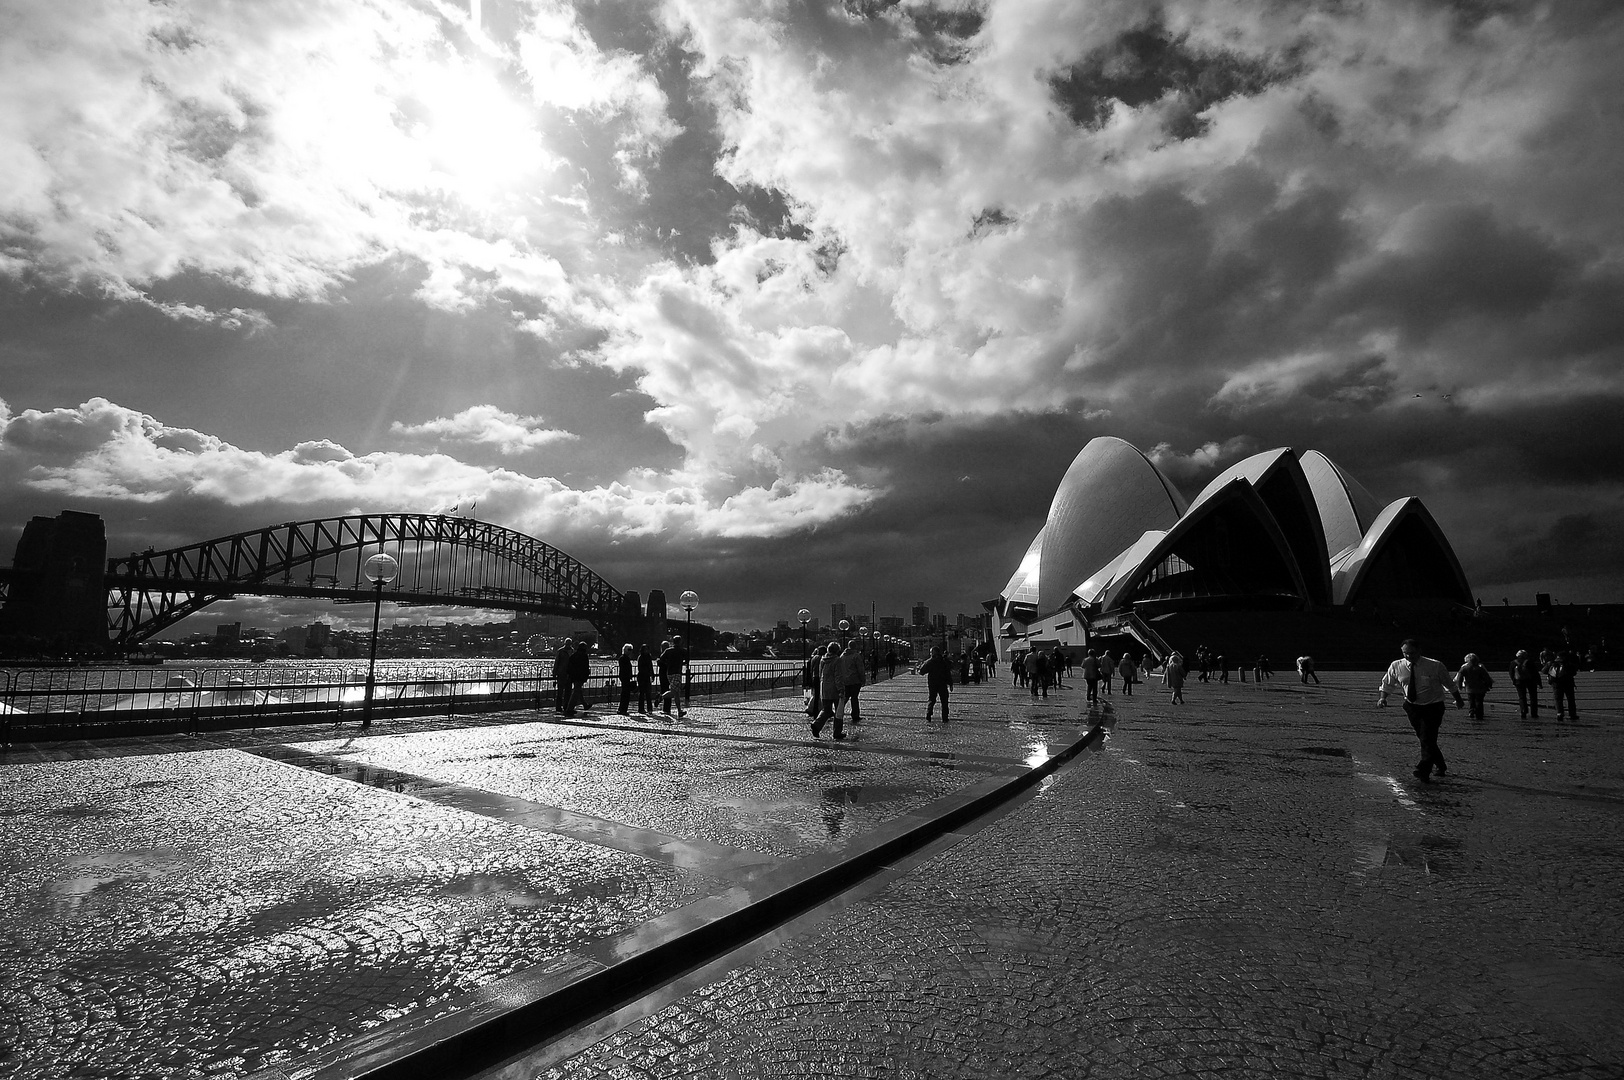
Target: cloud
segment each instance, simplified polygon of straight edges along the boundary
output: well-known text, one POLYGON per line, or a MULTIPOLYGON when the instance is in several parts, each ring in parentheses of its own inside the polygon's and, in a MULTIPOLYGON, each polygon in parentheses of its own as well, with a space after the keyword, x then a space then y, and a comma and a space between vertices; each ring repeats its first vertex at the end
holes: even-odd
MULTIPOLYGON (((471 31, 457 7, 275 0, 245 8, 33 3, 11 6, 0 64, 0 272, 44 288, 106 290, 186 324, 211 321, 274 338, 282 297, 340 307, 364 267, 408 264, 418 303, 440 312, 501 311, 543 343, 544 362, 604 366, 653 401, 647 416, 683 454, 679 466, 588 489, 437 456, 339 450, 362 441, 325 432, 332 447, 260 454, 99 409, 38 414, 7 439, 34 482, 160 498, 174 489, 238 497, 211 469, 256 492, 284 474, 325 498, 409 497, 409 477, 454 500, 477 489, 513 515, 556 514, 642 534, 779 535, 846 519, 913 489, 898 462, 845 463, 861 433, 895 423, 1103 418, 1193 478, 1227 458, 1234 439, 1288 430, 1362 474, 1408 479, 1435 453, 1412 442, 1448 416, 1453 437, 1483 448, 1529 407, 1615 399, 1624 369, 1624 114, 1613 108, 1624 12, 1609 3, 1266 5, 1230 0, 1077 3, 764 5, 730 0, 667 0, 656 8, 516 6, 511 28, 471 31), (185 277, 236 287, 219 311, 173 292, 185 277)), ((403 424, 396 434, 513 451, 546 430, 535 418, 495 412, 403 424)), ((517 401, 483 385, 464 400, 517 401)))
MULTIPOLYGON (((609 127, 629 170, 673 133, 659 90, 629 57, 600 54, 564 4, 535 4, 514 34, 501 42, 457 24, 458 13, 408 4, 269 1, 251 8, 25 1, 8 9, 0 62, 0 272, 70 285, 92 283, 141 303, 144 286, 187 270, 215 276, 268 297, 329 297, 359 268, 404 255, 428 267, 424 299, 451 308, 511 288, 556 305, 567 318, 590 318, 597 301, 575 290, 551 250, 556 237, 583 233, 578 176, 550 145, 572 122, 609 127)), ((177 318, 214 317, 176 307, 177 318)))
POLYGON ((492 404, 472 406, 452 416, 410 425, 397 421, 391 424, 391 433, 411 438, 437 438, 452 442, 476 445, 484 444, 493 446, 505 455, 516 455, 553 443, 580 438, 569 431, 545 428, 542 418, 534 416, 520 416, 500 409, 492 404))
POLYGON ((1147 452, 1147 457, 1174 481, 1189 481, 1206 472, 1215 470, 1222 463, 1240 458, 1258 449, 1256 440, 1249 436, 1238 436, 1221 443, 1215 441, 1207 442, 1188 454, 1178 454, 1170 443, 1162 442, 1147 452))
POLYGON ((269 517, 304 512, 317 515, 357 508, 376 511, 420 509, 477 501, 484 515, 537 535, 568 537, 779 537, 825 524, 864 508, 877 493, 828 468, 715 497, 707 493, 701 476, 644 471, 612 484, 577 491, 556 479, 475 466, 444 454, 355 453, 329 440, 308 441, 275 453, 242 449, 211 435, 175 426, 96 397, 75 408, 13 412, 0 401, 0 463, 29 489, 70 498, 153 504, 182 499, 203 499, 269 517))

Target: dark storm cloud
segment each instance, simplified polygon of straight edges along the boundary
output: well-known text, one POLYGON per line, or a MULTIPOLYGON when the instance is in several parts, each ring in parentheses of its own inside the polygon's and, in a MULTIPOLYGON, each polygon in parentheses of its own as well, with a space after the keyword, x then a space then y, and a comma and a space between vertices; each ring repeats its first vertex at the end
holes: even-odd
POLYGON ((1289 56, 1249 56, 1232 50, 1192 47, 1187 34, 1174 34, 1158 20, 1154 19, 1128 30, 1066 69, 1051 75, 1048 82, 1056 102, 1074 124, 1093 131, 1104 127, 1117 103, 1133 108, 1158 105, 1164 130, 1173 139, 1195 139, 1208 131, 1211 121, 1200 114, 1231 97, 1252 95, 1289 78, 1301 68, 1297 61, 1289 56))

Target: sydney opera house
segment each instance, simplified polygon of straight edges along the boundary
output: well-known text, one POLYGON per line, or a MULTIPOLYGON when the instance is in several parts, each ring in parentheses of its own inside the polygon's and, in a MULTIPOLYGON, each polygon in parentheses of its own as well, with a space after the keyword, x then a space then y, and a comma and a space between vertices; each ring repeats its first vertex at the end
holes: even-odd
POLYGON ((1182 611, 1351 611, 1391 602, 1473 603, 1468 584, 1449 542, 1418 497, 1405 497, 1383 505, 1323 453, 1279 448, 1252 456, 1225 470, 1188 503, 1164 473, 1138 449, 1119 438, 1092 439, 1075 458, 1055 494, 1045 522, 999 596, 985 605, 996 614, 1000 653, 1038 642, 1072 647, 1125 634, 1158 654, 1166 649, 1152 624, 1182 611))

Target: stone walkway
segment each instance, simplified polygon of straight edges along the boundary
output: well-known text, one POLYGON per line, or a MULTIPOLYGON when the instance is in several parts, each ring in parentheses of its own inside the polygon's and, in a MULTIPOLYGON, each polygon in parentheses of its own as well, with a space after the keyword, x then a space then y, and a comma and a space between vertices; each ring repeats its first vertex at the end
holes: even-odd
MULTIPOLYGON (((568 725, 519 716, 387 727, 362 740, 321 727, 131 747, 15 748, 1 766, 0 1077, 357 1076, 311 1056, 420 1017, 454 1013, 468 994, 598 947, 803 860, 837 860, 902 817, 1045 759, 1098 722, 1109 734, 1028 796, 670 985, 483 1074, 492 1077, 1351 1075, 1421 1077, 1624 1076, 1624 767, 1618 709, 1587 709, 1581 724, 1525 723, 1499 702, 1482 723, 1451 711, 1443 728, 1449 778, 1424 786, 1410 778, 1414 742, 1400 710, 1371 707, 1373 675, 1331 673, 1321 687, 1190 684, 1188 706, 1172 707, 1155 683, 1090 714, 1072 688, 1039 702, 1003 684, 955 688, 953 724, 923 726, 923 682, 912 676, 873 688, 859 738, 812 744, 792 700, 717 707, 649 725, 613 716, 568 725)), ((1621 679, 1597 675, 1580 682, 1580 703, 1618 701, 1621 679)))
MULTIPOLYGON (((1374 675, 1336 673, 1319 688, 1277 678, 1262 686, 1191 684, 1182 709, 1158 691, 1106 700, 1111 733, 1102 752, 1080 759, 1027 803, 885 886, 677 997, 587 1046, 562 1042, 483 1075, 491 1077, 1142 1077, 1147 1076, 1624 1077, 1624 716, 1593 711, 1581 725, 1524 724, 1502 703, 1480 724, 1451 711, 1443 728, 1449 778, 1422 786, 1410 776, 1416 749, 1401 711, 1372 707, 1374 675)), ((1618 697, 1619 677, 1598 675, 1581 682, 1581 701, 1618 697)), ((991 696, 985 711, 1021 707, 1008 689, 991 696)))

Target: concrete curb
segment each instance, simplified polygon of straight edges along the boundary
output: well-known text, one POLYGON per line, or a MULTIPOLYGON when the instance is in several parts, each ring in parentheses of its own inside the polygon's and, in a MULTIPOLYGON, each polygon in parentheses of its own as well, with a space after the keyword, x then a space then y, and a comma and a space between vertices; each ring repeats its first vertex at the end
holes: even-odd
POLYGON ((250 1080, 436 1080, 472 1074, 605 1015, 818 906, 866 878, 992 810, 1038 782, 1103 738, 1104 727, 1096 723, 1088 732, 1036 766, 982 780, 887 823, 838 853, 801 859, 547 963, 500 979, 457 1000, 454 1011, 416 1017, 411 1014, 277 1068, 254 1073, 250 1080))

